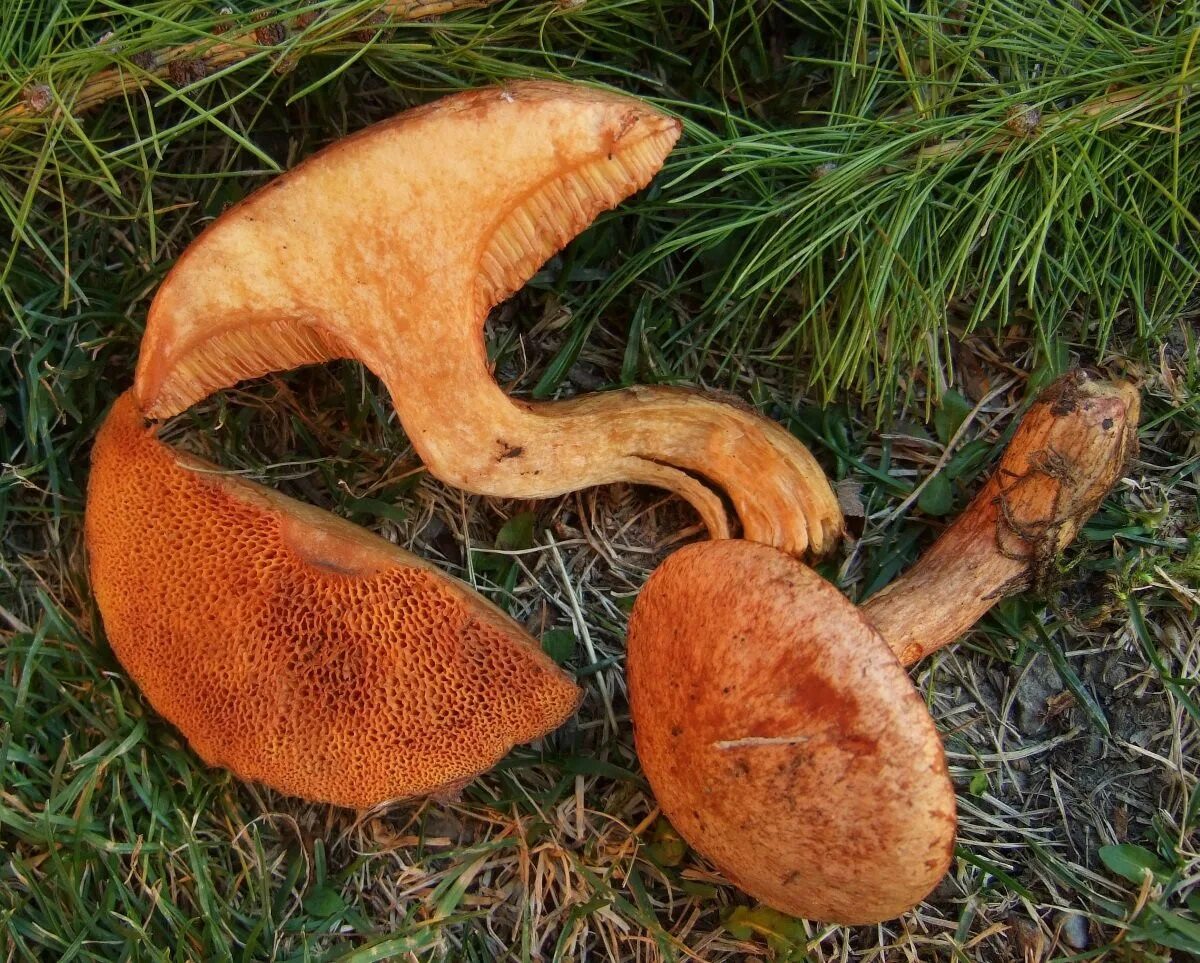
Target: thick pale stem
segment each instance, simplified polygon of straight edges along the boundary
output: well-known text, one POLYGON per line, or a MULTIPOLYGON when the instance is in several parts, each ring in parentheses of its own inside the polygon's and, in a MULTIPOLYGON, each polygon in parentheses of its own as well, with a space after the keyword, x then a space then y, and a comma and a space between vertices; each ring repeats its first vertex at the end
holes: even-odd
POLYGON ((1036 584, 1051 561, 1074 537, 1114 485, 1136 447, 1136 431, 1140 404, 1137 390, 1128 383, 1096 380, 1081 371, 1070 372, 1045 389, 1024 417, 995 472, 971 504, 912 569, 866 602, 861 609, 903 663, 909 665, 960 637, 998 600, 1036 584))
MULTIPOLYGON (((825 474, 807 448, 782 427, 738 402, 688 389, 670 388, 638 388, 590 396, 534 409, 540 416, 560 423, 574 445, 596 453, 604 445, 626 465, 627 478, 635 481, 639 466, 670 466, 686 478, 695 477, 707 491, 725 496, 732 506, 745 539, 776 547, 791 554, 825 555, 835 547, 842 531, 842 514, 825 474), (566 431, 567 425, 578 425, 575 431, 566 431)), ((657 481, 693 503, 703 516, 703 510, 683 487, 677 487, 667 480, 657 481)), ((710 525, 713 537, 723 536, 710 525)))
POLYGON ((416 450, 436 477, 476 492, 502 497, 548 497, 585 487, 624 481, 653 485, 671 490, 692 504, 715 539, 731 536, 724 495, 738 518, 743 537, 795 554, 826 555, 836 544, 843 520, 835 497, 818 463, 801 443, 780 426, 749 409, 697 391, 677 388, 638 388, 595 394, 568 401, 537 404, 511 400, 481 371, 472 371, 461 363, 417 395, 398 386, 391 394, 416 450), (443 412, 455 410, 452 430, 447 429, 443 412))

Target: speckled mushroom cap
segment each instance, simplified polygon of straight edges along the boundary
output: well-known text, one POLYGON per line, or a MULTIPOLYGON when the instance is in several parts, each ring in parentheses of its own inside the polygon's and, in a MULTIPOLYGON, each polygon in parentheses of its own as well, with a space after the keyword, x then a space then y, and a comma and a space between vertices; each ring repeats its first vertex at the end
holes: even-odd
POLYGON ((707 857, 738 887, 773 907, 796 916, 847 923, 868 923, 895 917, 927 895, 949 868, 955 833, 955 799, 938 733, 924 704, 890 648, 852 604, 813 571, 773 548, 738 540, 696 543, 674 553, 653 573, 635 604, 628 635, 627 673, 638 755, 664 813, 690 844, 707 857))
POLYGON ((113 650, 155 708, 179 728, 204 760, 296 796, 354 807, 454 788, 498 761, 509 749, 558 727, 577 707, 580 691, 515 621, 468 588, 377 536, 328 514, 232 476, 163 445, 145 424, 130 392, 119 398, 96 440, 88 492, 86 535, 93 587, 113 650))
POLYGON ((789 432, 752 411, 694 391, 657 387, 599 393, 567 402, 536 403, 510 399, 492 377, 482 334, 488 310, 521 287, 543 262, 606 210, 649 183, 680 136, 680 122, 633 98, 566 83, 516 82, 450 96, 341 139, 225 212, 192 243, 163 282, 150 309, 134 385, 140 408, 151 419, 174 415, 213 391, 268 372, 341 357, 358 358, 386 383, 406 433, 433 476, 477 494, 536 499, 621 480, 672 489, 694 505, 715 538, 734 532, 721 497, 726 494, 746 537, 798 553, 824 554, 836 546, 843 520, 830 485, 807 449, 789 432))

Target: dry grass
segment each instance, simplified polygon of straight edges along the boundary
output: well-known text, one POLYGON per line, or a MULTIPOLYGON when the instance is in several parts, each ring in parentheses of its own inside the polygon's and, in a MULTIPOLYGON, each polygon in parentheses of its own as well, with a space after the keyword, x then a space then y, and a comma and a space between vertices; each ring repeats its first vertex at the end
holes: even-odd
MULTIPOLYGON (((1179 440, 1152 428, 1144 434, 1143 455, 1049 590, 1046 616, 1026 598, 1008 604, 963 644, 917 669, 916 678, 945 737, 960 804, 960 860, 929 902, 892 924, 850 929, 789 921, 755 910, 745 930, 731 910, 749 904, 671 833, 639 772, 632 744, 623 673, 623 630, 631 601, 651 570, 681 540, 699 532, 688 508, 651 490, 615 486, 537 504, 490 500, 446 488, 421 473, 373 380, 354 364, 342 363, 231 392, 176 421, 173 440, 297 496, 342 512, 368 498, 400 509, 371 527, 469 581, 498 600, 537 635, 565 629, 574 641, 568 661, 586 683, 587 697, 578 717, 536 750, 519 750, 501 769, 474 782, 462 800, 396 805, 362 815, 306 804, 207 775, 237 815, 218 830, 242 871, 290 886, 275 923, 279 956, 290 958, 289 921, 314 915, 314 890, 337 908, 350 932, 399 932, 391 949, 428 944, 430 952, 486 959, 732 960, 749 958, 1049 960, 1100 947, 1121 959, 1123 933, 1162 891, 1154 881, 1143 891, 1105 871, 1097 848, 1160 834, 1173 843, 1185 881, 1200 869, 1188 837, 1198 724, 1184 697, 1163 683, 1138 638, 1121 593, 1149 600, 1184 596, 1153 621, 1159 654, 1179 677, 1195 678, 1200 638, 1190 620, 1196 599, 1164 569, 1148 579, 1132 576, 1133 544, 1102 536, 1104 523, 1172 504, 1156 535, 1181 541, 1194 494, 1180 491, 1167 459, 1179 440), (495 549, 508 522, 529 512, 535 520, 529 547, 495 549), (1054 671, 1055 657, 1065 659, 1095 703, 1089 710, 1054 671)), ((862 531, 830 569, 851 595, 938 524, 894 512, 901 500, 852 470, 861 487, 862 531)), ((844 410, 851 459, 878 466, 888 448, 892 479, 919 478, 943 460, 940 442, 913 421, 880 435, 860 413, 844 410)), ((994 449, 1014 420, 1024 388, 1020 364, 996 366, 995 346, 975 342, 981 375, 996 392, 961 435, 994 449)), ((621 335, 601 333, 579 361, 577 381, 620 362, 621 335)), ((501 326, 492 329, 532 376, 552 345, 501 326)), ((1165 400, 1160 372, 1145 372, 1150 412, 1165 400)), ((311 952, 319 958, 355 938, 315 935, 311 952)), ((156 740, 177 740, 161 723, 152 720, 156 740)), ((77 596, 64 609, 86 613, 87 599, 77 596)), ((1140 942, 1127 958, 1146 958, 1140 942)))

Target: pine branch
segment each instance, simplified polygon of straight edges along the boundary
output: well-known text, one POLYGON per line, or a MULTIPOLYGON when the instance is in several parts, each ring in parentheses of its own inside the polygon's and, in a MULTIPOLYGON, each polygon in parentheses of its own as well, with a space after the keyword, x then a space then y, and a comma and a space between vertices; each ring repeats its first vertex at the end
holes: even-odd
MULTIPOLYGON (((355 18, 355 11, 329 9, 305 12, 287 19, 265 9, 252 17, 252 25, 232 31, 228 26, 208 37, 156 51, 129 55, 127 63, 101 70, 85 80, 74 92, 57 91, 48 83, 30 84, 23 89, 21 101, 0 112, 0 142, 29 132, 43 122, 67 112, 76 115, 122 95, 164 82, 180 89, 221 69, 279 48, 274 69, 280 73, 292 69, 299 58, 287 40, 304 38, 304 55, 326 52, 334 44, 369 43, 392 23, 438 17, 455 11, 489 6, 496 0, 386 0, 371 16, 355 18)), ((114 43, 114 55, 120 51, 114 43)))
POLYGON ((544 273, 570 311, 564 342, 545 363, 538 392, 552 395, 600 337, 631 338, 623 377, 701 378, 735 387, 744 370, 831 396, 852 386, 871 398, 910 393, 922 377, 943 385, 956 350, 948 331, 1010 330, 1055 365, 1074 342, 1089 361, 1116 346, 1131 352, 1151 347, 1200 292, 1200 59, 1199 0, 1148 8, 1137 0, 1109 0, 1104 10, 1032 0, 961 0, 916 10, 884 0, 771 0, 710 11, 687 0, 623 0, 491 5, 490 0, 412 0, 386 7, 394 21, 476 5, 489 10, 364 47, 379 0, 277 0, 265 20, 240 19, 221 32, 215 14, 181 23, 173 0, 156 0, 118 15, 75 0, 49 11, 32 0, 13 0, 43 11, 34 26, 19 30, 0 17, 0 58, 18 66, 0 86, 0 125, 37 132, 38 144, 0 138, 0 216, 11 219, 21 252, 0 267, 0 294, 33 250, 45 265, 28 276, 34 290, 46 275, 61 279, 63 305, 83 302, 81 262, 109 254, 89 233, 94 224, 116 223, 154 263, 178 250, 193 228, 172 213, 199 198, 213 211, 255 184, 238 176, 253 157, 255 177, 279 167, 282 142, 303 153, 339 134, 446 91, 523 76, 563 76, 657 98, 688 126, 657 185, 579 240, 544 273), (69 114, 143 87, 160 95, 149 124, 108 111, 84 125, 69 114), (317 50, 339 59, 306 87, 272 77, 317 50), (306 100, 303 112, 271 109, 296 96, 306 100), (97 22, 119 33, 92 45, 97 22))
POLYGON ((1190 84, 1168 92, 1154 86, 1115 88, 1103 95, 1051 116, 1045 116, 1031 105, 1011 108, 1004 129, 987 139, 956 138, 923 147, 915 153, 920 160, 935 160, 972 152, 983 153, 1008 150, 1039 134, 1051 134, 1072 125, 1088 124, 1095 130, 1105 130, 1136 120, 1146 113, 1174 100, 1186 101, 1194 91, 1190 84))

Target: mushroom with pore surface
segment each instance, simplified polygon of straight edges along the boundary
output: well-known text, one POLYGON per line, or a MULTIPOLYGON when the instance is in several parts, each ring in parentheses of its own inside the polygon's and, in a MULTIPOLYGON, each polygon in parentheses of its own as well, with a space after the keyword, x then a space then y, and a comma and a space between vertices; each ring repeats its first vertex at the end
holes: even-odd
POLYGON ((622 480, 672 489, 695 506, 714 538, 731 532, 720 494, 729 496, 746 538, 796 553, 824 554, 836 544, 843 524, 834 494, 810 452, 783 428, 755 414, 696 392, 669 388, 637 388, 548 403, 516 402, 502 392, 489 371, 481 330, 489 309, 521 287, 542 263, 604 211, 649 183, 680 135, 680 123, 631 98, 562 83, 522 82, 457 94, 343 138, 223 214, 187 249, 159 289, 150 310, 134 388, 140 407, 150 419, 176 414, 216 389, 275 370, 341 357, 356 357, 383 379, 416 451, 436 478, 475 493, 532 499, 622 480))
POLYGON ((733 540, 692 544, 671 555, 651 576, 635 605, 628 632, 628 683, 639 759, 662 809, 682 836, 739 887, 769 905, 790 914, 846 924, 875 922, 899 915, 928 894, 949 867, 955 832, 955 800, 937 731, 903 667, 954 640, 1001 597, 1024 588, 1071 539, 1114 484, 1135 447, 1139 399, 1134 388, 1072 372, 1043 392, 1023 418, 998 467, 972 503, 910 571, 858 609, 805 565, 768 546, 733 540))
POLYGON ((204 761, 297 796, 359 808, 397 798, 451 791, 497 761, 515 745, 535 739, 560 725, 578 706, 580 691, 515 621, 466 586, 366 530, 175 451, 155 438, 128 391, 115 403, 94 444, 84 527, 93 588, 113 650, 155 708, 179 728, 204 761))

